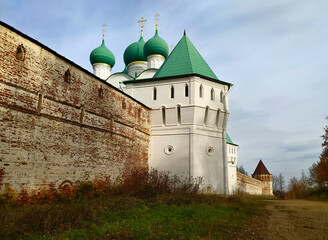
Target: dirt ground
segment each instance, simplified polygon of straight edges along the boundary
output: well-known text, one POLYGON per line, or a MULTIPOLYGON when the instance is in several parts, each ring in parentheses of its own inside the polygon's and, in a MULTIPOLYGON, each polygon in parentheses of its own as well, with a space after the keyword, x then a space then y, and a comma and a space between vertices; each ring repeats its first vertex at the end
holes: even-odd
POLYGON ((252 219, 236 236, 235 239, 261 240, 304 240, 302 239, 311 240, 328 240, 328 202, 324 202, 301 200, 271 200, 263 210, 261 214, 252 219))

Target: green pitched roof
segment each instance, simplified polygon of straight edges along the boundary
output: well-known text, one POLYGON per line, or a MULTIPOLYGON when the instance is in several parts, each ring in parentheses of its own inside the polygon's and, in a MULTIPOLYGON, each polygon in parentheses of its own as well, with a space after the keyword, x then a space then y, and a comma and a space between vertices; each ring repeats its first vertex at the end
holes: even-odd
POLYGON ((212 79, 219 80, 211 69, 194 46, 185 34, 173 50, 164 63, 154 76, 153 78, 169 77, 182 75, 197 74, 207 77, 212 79))
POLYGON ((233 144, 233 143, 229 135, 226 133, 226 135, 227 143, 232 144, 233 144))
POLYGON ((239 146, 237 144, 233 143, 229 135, 228 134, 227 132, 226 135, 226 139, 228 144, 233 144, 231 145, 239 146))

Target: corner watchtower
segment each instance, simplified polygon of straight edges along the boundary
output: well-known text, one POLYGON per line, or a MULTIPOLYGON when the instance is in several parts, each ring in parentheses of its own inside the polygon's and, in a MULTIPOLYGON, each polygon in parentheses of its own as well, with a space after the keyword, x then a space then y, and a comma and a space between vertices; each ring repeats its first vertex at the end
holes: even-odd
POLYGON ((272 182, 272 174, 269 173, 269 172, 262 161, 263 160, 260 160, 253 174, 252 173, 252 177, 261 181, 262 183, 262 195, 273 195, 272 182))

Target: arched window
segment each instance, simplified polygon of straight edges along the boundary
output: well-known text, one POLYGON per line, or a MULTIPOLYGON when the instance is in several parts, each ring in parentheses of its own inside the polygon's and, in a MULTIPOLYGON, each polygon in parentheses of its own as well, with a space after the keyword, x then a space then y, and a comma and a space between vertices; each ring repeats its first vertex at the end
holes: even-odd
POLYGON ((220 95, 220 101, 222 104, 223 100, 223 92, 221 90, 220 95))
POLYGON ((177 105, 177 120, 178 124, 181 124, 181 106, 179 105, 177 105))
POLYGON ((205 110, 204 120, 204 124, 207 125, 208 117, 208 113, 209 109, 208 105, 205 110))
POLYGON ((163 105, 162 110, 162 124, 165 125, 166 125, 166 117, 165 112, 165 108, 163 105))
POLYGON ((215 92, 213 88, 211 90, 211 100, 214 101, 215 99, 215 92))
POLYGON ((153 89, 153 100, 157 100, 157 89, 155 86, 153 89))
POLYGON ((185 97, 188 97, 189 95, 189 87, 187 83, 185 85, 185 97))
POLYGON ((174 88, 172 84, 171 87, 170 92, 171 98, 174 98, 174 88))
POLYGON ((203 98, 203 87, 204 86, 200 85, 199 90, 199 97, 202 98, 203 98))

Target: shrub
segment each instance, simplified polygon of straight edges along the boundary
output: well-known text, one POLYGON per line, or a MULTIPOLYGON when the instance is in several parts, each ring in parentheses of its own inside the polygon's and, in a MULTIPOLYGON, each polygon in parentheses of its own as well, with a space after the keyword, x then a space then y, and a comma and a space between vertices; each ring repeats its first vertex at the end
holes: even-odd
POLYGON ((202 178, 182 178, 172 174, 167 171, 159 171, 155 169, 150 169, 152 171, 148 172, 141 170, 133 170, 125 179, 123 185, 124 192, 131 196, 150 197, 154 197, 160 194, 173 193, 184 193, 193 194, 197 193, 202 182, 202 178))

